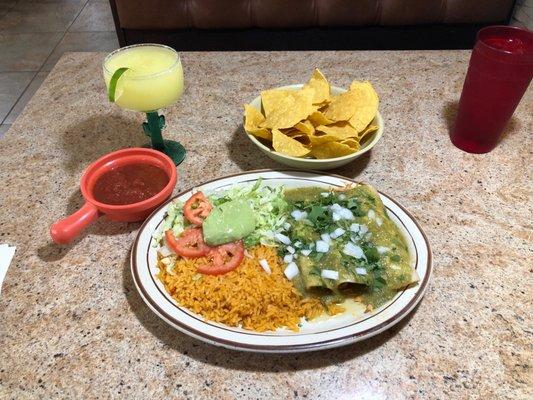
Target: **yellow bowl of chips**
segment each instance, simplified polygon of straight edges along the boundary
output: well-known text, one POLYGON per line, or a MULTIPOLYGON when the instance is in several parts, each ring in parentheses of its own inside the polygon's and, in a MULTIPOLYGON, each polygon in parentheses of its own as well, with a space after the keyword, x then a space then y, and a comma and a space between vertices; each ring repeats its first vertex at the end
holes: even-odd
POLYGON ((319 70, 315 70, 308 84, 297 84, 264 91, 249 104, 245 105, 244 130, 251 141, 270 158, 282 164, 295 168, 321 170, 333 169, 349 163, 374 147, 381 137, 383 130, 383 120, 377 108, 379 101, 377 95, 369 82, 353 82, 348 90, 330 85, 319 70))

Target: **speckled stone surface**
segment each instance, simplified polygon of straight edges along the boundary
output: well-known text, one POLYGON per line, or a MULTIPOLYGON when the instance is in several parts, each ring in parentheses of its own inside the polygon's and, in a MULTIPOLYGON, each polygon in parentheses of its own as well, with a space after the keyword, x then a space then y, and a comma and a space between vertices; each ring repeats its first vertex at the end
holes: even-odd
POLYGON ((102 53, 75 53, 64 56, 0 143, 0 242, 17 245, 17 253, 7 275, 0 298, 0 398, 29 399, 51 398, 317 399, 527 399, 532 395, 533 328, 532 323, 532 153, 533 95, 529 89, 508 127, 502 143, 488 155, 473 155, 459 151, 448 141, 448 124, 453 120, 469 56, 467 51, 404 52, 183 53, 187 89, 179 103, 166 111, 168 137, 178 137, 189 151, 186 161, 180 166, 177 191, 229 173, 278 166, 261 154, 241 132, 242 104, 254 98, 261 89, 304 81, 317 65, 336 86, 347 86, 354 78, 371 79, 380 95, 385 134, 371 154, 335 172, 370 182, 402 203, 417 217, 431 241, 434 259, 434 277, 424 300, 405 322, 370 340, 336 350, 287 356, 239 353, 210 346, 183 335, 161 321, 143 304, 131 280, 128 252, 140 224, 111 223, 102 218, 71 246, 60 247, 51 243, 47 229, 52 222, 72 212, 83 203, 77 186, 82 170, 91 161, 112 150, 145 143, 140 126, 142 114, 121 110, 107 102, 101 74, 102 53))

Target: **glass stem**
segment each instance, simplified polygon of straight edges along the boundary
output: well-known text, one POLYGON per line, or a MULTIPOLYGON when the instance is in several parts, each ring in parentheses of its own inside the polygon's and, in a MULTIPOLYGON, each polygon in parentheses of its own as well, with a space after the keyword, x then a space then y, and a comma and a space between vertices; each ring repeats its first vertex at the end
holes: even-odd
POLYGON ((162 128, 161 119, 157 111, 146 112, 147 118, 147 122, 151 140, 152 148, 161 151, 165 150, 165 146, 162 135, 162 128))

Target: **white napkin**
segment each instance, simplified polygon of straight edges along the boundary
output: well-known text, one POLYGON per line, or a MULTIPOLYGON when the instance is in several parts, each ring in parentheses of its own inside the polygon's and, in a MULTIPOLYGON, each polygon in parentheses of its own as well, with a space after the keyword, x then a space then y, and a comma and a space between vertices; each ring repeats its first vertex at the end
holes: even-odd
POLYGON ((6 244, 0 244, 0 294, 1 292, 1 287, 9 266, 15 253, 16 247, 14 246, 10 246, 6 244))

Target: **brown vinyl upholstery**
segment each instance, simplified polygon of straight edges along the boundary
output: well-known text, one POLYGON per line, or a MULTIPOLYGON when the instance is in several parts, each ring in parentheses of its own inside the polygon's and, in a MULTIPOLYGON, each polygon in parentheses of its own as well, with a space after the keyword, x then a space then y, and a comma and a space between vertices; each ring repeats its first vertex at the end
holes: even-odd
POLYGON ((307 28, 377 26, 472 23, 491 23, 505 20, 509 14, 513 5, 513 0, 150 0, 111 0, 115 3, 118 27, 122 29, 147 30, 179 30, 191 28, 201 29, 286 28, 307 28))

